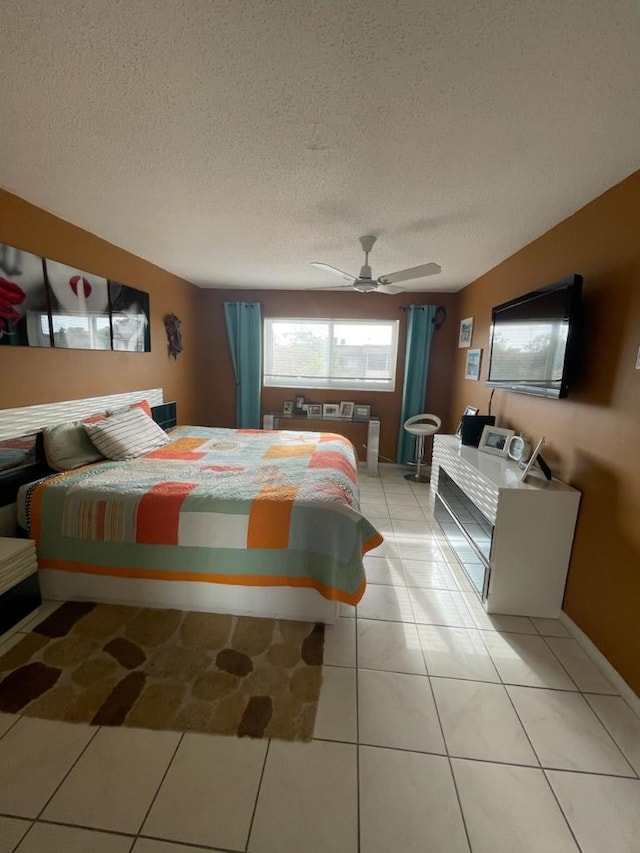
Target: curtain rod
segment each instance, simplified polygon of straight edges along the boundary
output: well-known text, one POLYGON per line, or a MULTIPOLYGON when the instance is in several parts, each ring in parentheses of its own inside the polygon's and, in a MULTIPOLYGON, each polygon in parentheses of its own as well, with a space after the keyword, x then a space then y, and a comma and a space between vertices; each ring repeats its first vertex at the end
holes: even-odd
MULTIPOLYGON (((447 311, 444 306, 437 306, 432 322, 436 330, 441 328, 446 319, 447 311)), ((413 306, 399 306, 399 310, 405 312, 409 310, 413 307, 423 311, 432 306, 424 305, 415 305, 413 306)))

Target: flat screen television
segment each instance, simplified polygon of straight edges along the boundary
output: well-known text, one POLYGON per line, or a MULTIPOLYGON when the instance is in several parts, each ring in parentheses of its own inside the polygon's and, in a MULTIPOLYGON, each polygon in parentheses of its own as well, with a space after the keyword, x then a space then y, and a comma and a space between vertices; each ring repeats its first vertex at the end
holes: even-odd
POLYGON ((497 306, 492 311, 490 357, 487 384, 495 388, 501 388, 521 393, 553 398, 562 398, 567 396, 570 385, 574 381, 579 360, 582 276, 575 274, 497 306))

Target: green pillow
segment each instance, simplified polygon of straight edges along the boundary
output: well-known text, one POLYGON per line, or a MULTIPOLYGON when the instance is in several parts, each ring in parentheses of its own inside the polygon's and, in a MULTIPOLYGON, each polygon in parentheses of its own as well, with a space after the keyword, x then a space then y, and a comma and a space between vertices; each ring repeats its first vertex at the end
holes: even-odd
POLYGON ((43 429, 44 449, 48 465, 54 470, 62 472, 105 459, 89 438, 84 428, 82 421, 74 421, 43 429))

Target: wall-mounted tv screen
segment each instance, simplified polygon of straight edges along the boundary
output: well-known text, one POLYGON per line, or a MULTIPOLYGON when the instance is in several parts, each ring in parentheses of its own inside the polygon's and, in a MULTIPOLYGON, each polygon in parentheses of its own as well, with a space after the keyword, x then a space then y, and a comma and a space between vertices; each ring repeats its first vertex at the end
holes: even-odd
POLYGON ((492 323, 488 385, 522 393, 553 398, 566 397, 570 386, 575 377, 579 356, 582 276, 576 274, 495 307, 492 311, 492 323))

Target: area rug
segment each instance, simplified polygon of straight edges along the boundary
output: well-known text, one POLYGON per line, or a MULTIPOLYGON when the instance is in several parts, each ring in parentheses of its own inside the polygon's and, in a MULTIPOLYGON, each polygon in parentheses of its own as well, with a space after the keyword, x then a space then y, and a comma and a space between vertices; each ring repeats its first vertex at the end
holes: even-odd
POLYGON ((35 717, 110 726, 128 726, 162 730, 195 731, 262 738, 307 741, 312 738, 321 682, 325 626, 312 623, 67 601, 0 657, 0 711, 35 717))

